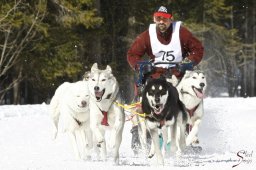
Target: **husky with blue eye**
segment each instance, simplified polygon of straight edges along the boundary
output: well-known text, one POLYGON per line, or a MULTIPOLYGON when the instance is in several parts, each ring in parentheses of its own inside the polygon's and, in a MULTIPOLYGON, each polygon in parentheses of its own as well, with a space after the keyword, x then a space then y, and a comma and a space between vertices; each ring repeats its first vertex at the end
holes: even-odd
MULTIPOLYGON (((160 78, 158 79, 148 79, 145 85, 142 96, 142 109, 146 116, 146 125, 151 135, 153 144, 151 148, 150 155, 148 156, 152 157, 156 153, 158 164, 164 164, 164 160, 159 144, 159 140, 158 129, 166 129, 170 127, 171 131, 171 151, 176 153, 176 154, 180 155, 182 151, 185 147, 185 128, 187 119, 187 115, 184 108, 183 104, 179 99, 179 94, 177 90, 171 83, 167 82, 165 78, 160 78)), ((167 140, 167 131, 163 130, 164 147, 167 140)))

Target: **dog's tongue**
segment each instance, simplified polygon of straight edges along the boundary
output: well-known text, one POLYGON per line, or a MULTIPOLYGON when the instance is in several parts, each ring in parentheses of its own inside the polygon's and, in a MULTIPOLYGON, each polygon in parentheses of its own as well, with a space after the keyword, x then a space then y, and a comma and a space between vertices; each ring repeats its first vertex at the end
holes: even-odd
POLYGON ((99 92, 95 92, 96 97, 102 97, 103 93, 103 91, 99 92))
POLYGON ((195 92, 198 98, 203 99, 204 98, 204 94, 196 89, 195 88, 195 92))
POLYGON ((162 111, 155 111, 155 114, 159 115, 161 112, 162 111))
POLYGON ((162 110, 162 108, 161 110, 162 106, 158 106, 157 110, 156 108, 155 110, 155 114, 157 114, 157 115, 161 114, 162 110))

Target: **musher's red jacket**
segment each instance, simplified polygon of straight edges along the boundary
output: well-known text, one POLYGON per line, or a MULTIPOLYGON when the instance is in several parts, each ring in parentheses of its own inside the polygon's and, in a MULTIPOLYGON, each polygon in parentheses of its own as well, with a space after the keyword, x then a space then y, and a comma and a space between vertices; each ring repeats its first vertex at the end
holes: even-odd
MULTIPOLYGON (((192 61, 193 61, 196 66, 201 60, 203 56, 204 50, 204 49, 201 43, 197 38, 193 36, 191 32, 186 29, 185 27, 181 26, 180 29, 180 34, 179 32, 183 59, 186 57, 192 61)), ((130 48, 127 53, 127 59, 129 64, 135 71, 137 62, 142 60, 142 56, 143 57, 145 53, 152 59, 154 60, 155 56, 152 53, 152 51, 150 43, 149 31, 148 29, 139 35, 138 35, 135 41, 130 48)), ((164 34, 159 31, 157 31, 157 36, 159 41, 163 44, 167 45, 171 41, 172 35, 172 27, 173 29, 172 23, 169 28, 164 34)), ((161 74, 165 73, 167 70, 163 68, 157 68, 155 72, 152 75, 153 78, 157 78, 161 74)), ((172 69, 172 73, 178 77, 182 76, 177 69, 172 69)))

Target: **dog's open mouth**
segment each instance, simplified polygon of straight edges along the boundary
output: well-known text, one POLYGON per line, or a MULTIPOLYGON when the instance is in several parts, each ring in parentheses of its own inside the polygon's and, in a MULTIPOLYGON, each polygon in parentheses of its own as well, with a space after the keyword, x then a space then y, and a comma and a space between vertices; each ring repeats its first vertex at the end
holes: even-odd
POLYGON ((192 86, 192 90, 193 89, 195 93, 198 98, 203 99, 204 98, 203 89, 195 88, 197 87, 192 86))
POLYGON ((161 114, 161 113, 163 109, 163 104, 157 104, 153 106, 154 112, 154 113, 158 115, 161 114))
POLYGON ((97 101, 101 101, 102 99, 103 94, 104 96, 105 90, 104 88, 102 91, 95 91, 95 96, 97 100, 97 101))

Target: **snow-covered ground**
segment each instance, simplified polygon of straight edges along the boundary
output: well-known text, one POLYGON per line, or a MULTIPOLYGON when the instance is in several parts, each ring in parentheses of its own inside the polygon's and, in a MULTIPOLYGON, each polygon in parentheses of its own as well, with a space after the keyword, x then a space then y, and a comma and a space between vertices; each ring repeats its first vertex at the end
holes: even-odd
MULTIPOLYGON (((6 105, 0 106, 0 170, 63 170, 92 169, 96 170, 105 169, 156 169, 154 163, 154 158, 148 159, 142 154, 135 158, 130 147, 131 137, 130 129, 131 127, 131 122, 126 122, 123 134, 123 140, 120 149, 120 159, 121 165, 117 166, 112 165, 112 161, 100 162, 93 158, 91 161, 79 161, 75 160, 68 138, 65 134, 60 134, 54 142, 51 138, 51 131, 52 125, 48 113, 48 105, 43 104, 39 105, 6 105)), ((183 156, 184 165, 181 167, 174 166, 172 158, 165 158, 165 166, 157 167, 157 169, 245 169, 256 169, 256 106, 256 98, 206 98, 204 103, 205 115, 200 130, 199 137, 203 151, 199 154, 183 156), (231 166, 241 163, 233 168, 231 166)))

